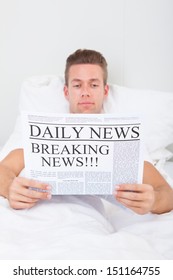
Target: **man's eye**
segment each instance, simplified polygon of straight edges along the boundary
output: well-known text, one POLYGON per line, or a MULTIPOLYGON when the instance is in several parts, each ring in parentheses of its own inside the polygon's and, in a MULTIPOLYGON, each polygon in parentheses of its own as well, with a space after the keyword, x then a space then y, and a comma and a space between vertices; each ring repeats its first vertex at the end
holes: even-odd
POLYGON ((94 88, 100 86, 97 84, 91 84, 91 88, 92 86, 94 88))
POLYGON ((80 84, 76 84, 72 86, 75 88, 80 88, 80 84))

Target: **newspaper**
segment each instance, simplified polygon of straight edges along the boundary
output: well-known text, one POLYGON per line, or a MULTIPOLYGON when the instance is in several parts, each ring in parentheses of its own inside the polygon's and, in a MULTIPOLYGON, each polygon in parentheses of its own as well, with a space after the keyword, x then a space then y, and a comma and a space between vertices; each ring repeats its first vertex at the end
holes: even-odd
POLYGON ((22 113, 23 129, 23 139, 25 166, 25 173, 28 178, 32 178, 52 185, 52 194, 76 194, 96 194, 101 195, 112 194, 115 185, 126 183, 141 183, 143 170, 142 149, 142 138, 141 121, 138 117, 120 118, 110 114, 43 114, 24 112, 22 113))

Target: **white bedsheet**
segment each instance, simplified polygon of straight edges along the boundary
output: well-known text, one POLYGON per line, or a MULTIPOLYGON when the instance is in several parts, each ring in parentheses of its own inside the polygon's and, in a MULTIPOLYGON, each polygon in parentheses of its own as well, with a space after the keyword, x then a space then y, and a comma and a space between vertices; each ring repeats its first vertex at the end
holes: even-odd
POLYGON ((173 212, 160 215, 156 215, 152 214, 141 216, 117 206, 103 201, 105 212, 102 210, 101 205, 93 200, 95 207, 90 206, 86 204, 78 197, 63 197, 57 196, 50 201, 41 203, 29 210, 15 210, 10 208, 6 199, 0 197, 0 259, 98 259, 173 259, 173 212))

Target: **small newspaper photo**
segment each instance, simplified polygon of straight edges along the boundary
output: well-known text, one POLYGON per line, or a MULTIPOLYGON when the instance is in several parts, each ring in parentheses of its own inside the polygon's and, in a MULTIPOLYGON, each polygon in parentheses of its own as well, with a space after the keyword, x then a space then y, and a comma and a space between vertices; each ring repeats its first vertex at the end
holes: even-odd
POLYGON ((46 114, 22 112, 23 142, 26 177, 47 183, 52 186, 52 194, 65 195, 79 195, 83 194, 102 195, 108 195, 112 193, 116 185, 126 183, 141 183, 143 170, 142 145, 142 131, 140 118, 136 117, 118 117, 112 114, 46 114))

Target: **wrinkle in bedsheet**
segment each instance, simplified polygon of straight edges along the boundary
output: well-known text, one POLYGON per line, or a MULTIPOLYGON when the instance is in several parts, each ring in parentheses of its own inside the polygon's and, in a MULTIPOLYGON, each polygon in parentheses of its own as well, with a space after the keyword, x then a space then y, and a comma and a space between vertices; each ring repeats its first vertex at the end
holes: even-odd
POLYGON ((50 202, 43 202, 34 207, 29 210, 13 210, 8 206, 8 202, 4 199, 0 197, 0 259, 82 259, 160 259, 173 259, 173 243, 172 239, 173 233, 173 212, 166 215, 152 215, 147 217, 133 215, 129 212, 114 206, 109 205, 109 209, 105 208, 107 212, 98 211, 97 207, 87 206, 86 202, 77 200, 80 198, 68 197, 67 202, 65 198, 55 198, 50 202), (154 234, 154 229, 158 232, 154 234), (131 215, 131 224, 129 221, 131 215))

